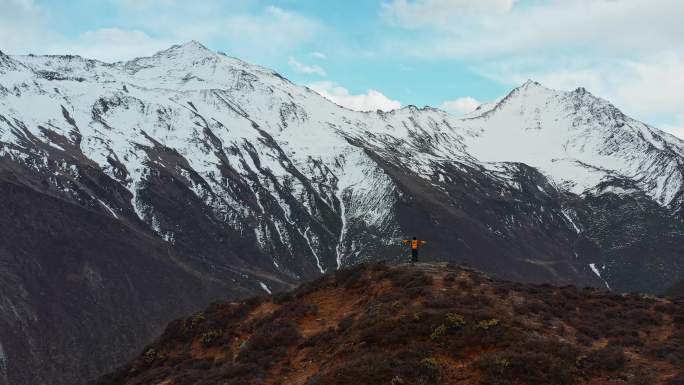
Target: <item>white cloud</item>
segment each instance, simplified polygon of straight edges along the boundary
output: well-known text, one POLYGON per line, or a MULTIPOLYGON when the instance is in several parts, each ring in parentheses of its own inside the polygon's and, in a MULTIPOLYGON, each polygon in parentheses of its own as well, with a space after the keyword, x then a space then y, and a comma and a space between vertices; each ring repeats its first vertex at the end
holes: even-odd
POLYGON ((449 112, 453 113, 457 115, 461 115, 469 113, 475 111, 482 103, 474 98, 470 97, 464 97, 449 101, 445 101, 441 104, 441 108, 449 112))
POLYGON ((311 51, 310 56, 316 59, 323 60, 327 60, 327 55, 321 52, 312 52, 311 51))
POLYGON ((684 109, 684 57, 672 54, 659 55, 638 61, 629 61, 624 64, 634 76, 626 82, 614 85, 618 100, 624 101, 628 108, 641 112, 658 113, 682 113, 684 109))
POLYGON ((313 66, 307 65, 298 61, 298 60, 291 56, 290 55, 288 62, 291 68, 293 68, 297 72, 307 74, 315 74, 321 76, 327 76, 326 71, 322 67, 314 65, 313 66))
POLYGON ((673 124, 665 124, 660 126, 659 128, 666 132, 667 132, 683 140, 684 140, 684 116, 679 116, 677 123, 673 124))
POLYGON ((658 125, 664 117, 681 115, 683 111, 684 89, 684 55, 673 53, 646 55, 638 59, 608 59, 600 61, 590 60, 585 61, 577 60, 571 65, 554 62, 544 65, 523 60, 497 63, 493 65, 483 65, 478 69, 480 73, 496 81, 512 86, 520 85, 527 79, 531 78, 550 88, 570 90, 580 87, 584 87, 597 96, 607 99, 628 114, 646 122, 658 125))
POLYGON ((449 0, 397 0, 384 5, 382 15, 393 24, 408 28, 424 28, 435 32, 426 36, 421 34, 409 39, 404 36, 392 43, 417 56, 470 58, 474 55, 488 57, 504 54, 517 54, 542 49, 551 49, 557 52, 568 52, 572 50, 590 51, 594 54, 613 52, 629 53, 658 51, 675 47, 684 48, 684 25, 681 21, 681 16, 684 12, 684 2, 680 0, 658 0, 657 5, 651 0, 616 1, 612 0, 551 0, 533 3, 527 6, 516 6, 513 0, 487 0, 483 1, 449 0), (492 10, 492 12, 467 13, 468 9, 492 10))
POLYGON ((169 47, 176 42, 152 38, 142 31, 132 30, 124 30, 116 28, 103 28, 96 30, 86 32, 80 35, 78 39, 65 45, 58 45, 51 50, 57 53, 64 53, 77 54, 89 58, 95 58, 107 62, 112 62, 124 60, 129 60, 136 57, 147 56, 169 47))
POLYGON ((173 36, 177 36, 179 40, 188 40, 193 39, 206 42, 215 41, 225 45, 241 54, 245 52, 256 53, 264 53, 279 56, 303 44, 314 40, 319 37, 325 28, 323 24, 316 20, 297 13, 273 6, 269 6, 259 13, 251 13, 247 12, 226 17, 206 16, 197 15, 195 22, 190 23, 182 19, 182 15, 174 14, 171 18, 175 21, 170 24, 166 22, 159 28, 160 34, 173 36), (179 24, 184 27, 178 29, 179 24))
POLYGON ((167 6, 138 7, 126 4, 136 0, 109 0, 120 2, 122 15, 126 20, 128 25, 138 26, 152 36, 159 36, 179 42, 196 40, 213 47, 219 48, 231 55, 255 62, 267 62, 275 58, 280 61, 289 54, 325 35, 327 28, 324 23, 314 17, 277 6, 261 6, 262 1, 250 0, 231 1, 219 0, 203 0, 200 7, 197 2, 174 0, 143 0, 147 4, 161 2, 171 4, 167 6))
POLYGON ((195 3, 176 0, 107 0, 117 8, 118 15, 111 20, 126 19, 126 28, 106 24, 72 37, 59 32, 55 22, 61 17, 50 3, 35 3, 31 0, 0 0, 0 49, 9 53, 61 54, 72 53, 106 61, 129 59, 142 55, 148 55, 174 44, 191 40, 196 40, 222 48, 230 53, 247 59, 262 58, 266 56, 279 57, 317 38, 325 28, 321 22, 298 13, 273 6, 258 8, 251 6, 257 3, 250 0, 228 3, 216 0, 206 0, 199 8, 195 3))
MULTIPOLYGON (((684 96, 684 26, 680 19, 684 11, 684 0, 551 0, 523 2, 514 0, 383 0, 382 20, 407 30, 385 35, 382 46, 356 45, 353 55, 362 56, 368 52, 394 60, 400 72, 412 69, 399 63, 412 63, 417 72, 421 68, 415 57, 433 60, 455 59, 497 82, 514 86, 531 77, 552 88, 571 89, 582 86, 614 103, 627 113, 649 123, 665 124, 675 130, 684 125, 684 119, 673 118, 681 115, 684 96)), ((127 27, 102 26, 75 36, 68 36, 58 31, 59 8, 48 2, 29 0, 0 0, 0 50, 13 54, 73 53, 106 61, 123 60, 152 53, 176 43, 195 39, 239 57, 259 63, 279 62, 293 52, 306 52, 320 49, 306 46, 310 43, 336 36, 323 23, 306 15, 274 6, 264 7, 256 0, 233 1, 205 0, 199 8, 194 3, 177 0, 105 0, 117 6, 118 14, 110 20, 125 20, 127 27)), ((352 108, 372 109, 376 103, 388 109, 400 104, 375 90, 353 96, 343 87, 333 85, 323 90, 333 99, 352 108)), ((301 72, 322 75, 326 73, 322 67, 298 62, 295 57, 289 64, 301 72)), ((325 58, 322 52, 312 52, 305 57, 314 63, 325 58)), ((351 50, 340 43, 335 52, 337 58, 340 50, 351 50)))
POLYGON ((177 5, 178 1, 176 0, 109 0, 122 7, 129 10, 136 11, 148 10, 152 8, 159 7, 165 7, 177 5))
POLYGON ((347 89, 329 81, 308 84, 308 87, 321 95, 337 104, 350 109, 358 111, 375 111, 377 110, 388 111, 401 108, 401 102, 389 98, 377 90, 370 89, 365 94, 352 95, 347 89))
POLYGON ((659 123, 666 117, 681 114, 684 97, 684 30, 684 0, 548 0, 522 3, 518 1, 414 0, 394 0, 383 6, 382 15, 385 21, 408 30, 387 39, 384 44, 390 55, 405 55, 432 60, 456 59, 489 78, 507 85, 518 85, 531 77, 552 88, 573 89, 582 85, 598 96, 609 100, 628 114, 645 121, 659 123))
POLYGON ((34 47, 40 45, 45 41, 49 41, 52 33, 47 28, 49 21, 49 13, 30 0, 0 0, 0 49, 9 53, 27 53, 27 47, 34 47))
POLYGON ((137 56, 148 55, 172 45, 173 40, 162 40, 153 38, 141 31, 135 30, 126 30, 115 28, 103 28, 85 32, 73 38, 68 38, 54 30, 52 26, 53 22, 49 10, 29 0, 0 0, 0 49, 12 54, 74 54, 105 61, 113 61, 133 58, 137 56))
MULTIPOLYGON (((246 59, 269 56, 281 58, 287 53, 321 36, 325 28, 324 24, 317 20, 296 12, 273 6, 253 9, 249 5, 254 1, 228 2, 213 0, 206 0, 199 8, 196 3, 173 0, 146 0, 147 3, 164 2, 172 5, 165 7, 147 7, 142 10, 125 6, 122 10, 131 21, 130 24, 143 26, 145 31, 152 36, 160 36, 175 43, 194 40, 222 48, 230 54, 246 59)), ((114 0, 128 2, 132 0, 114 0)))
POLYGON ((434 25, 438 24, 445 25, 462 16, 472 16, 473 14, 490 13, 498 13, 510 11, 514 4, 515 0, 394 0, 388 3, 383 3, 382 8, 382 15, 388 22, 410 28, 415 28, 428 25, 434 25))

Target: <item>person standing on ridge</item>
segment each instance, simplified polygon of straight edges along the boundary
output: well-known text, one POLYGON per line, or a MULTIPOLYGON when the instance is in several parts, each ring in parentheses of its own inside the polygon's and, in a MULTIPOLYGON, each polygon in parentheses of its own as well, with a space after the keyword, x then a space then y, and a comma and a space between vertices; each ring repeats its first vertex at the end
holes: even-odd
POLYGON ((415 236, 410 240, 403 240, 404 245, 405 244, 410 244, 411 248, 411 262, 412 264, 417 262, 418 260, 418 251, 421 246, 427 243, 427 242, 423 240, 418 240, 415 236))

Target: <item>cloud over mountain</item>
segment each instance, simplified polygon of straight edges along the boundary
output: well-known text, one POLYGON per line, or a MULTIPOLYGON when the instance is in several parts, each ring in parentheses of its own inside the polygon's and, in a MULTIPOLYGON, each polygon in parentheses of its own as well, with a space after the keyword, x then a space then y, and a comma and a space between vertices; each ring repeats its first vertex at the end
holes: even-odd
POLYGON ((344 107, 357 111, 374 111, 379 110, 384 111, 388 111, 401 108, 401 102, 389 98, 379 91, 370 88, 366 93, 356 94, 351 94, 349 90, 333 82, 327 81, 314 83, 309 84, 308 87, 315 91, 324 97, 344 107))

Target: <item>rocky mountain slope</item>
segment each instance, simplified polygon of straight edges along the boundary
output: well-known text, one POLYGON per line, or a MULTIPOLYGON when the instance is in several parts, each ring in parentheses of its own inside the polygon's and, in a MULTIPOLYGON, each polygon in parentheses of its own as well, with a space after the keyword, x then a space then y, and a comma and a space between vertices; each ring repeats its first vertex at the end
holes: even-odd
POLYGON ((415 266, 364 265, 327 275, 290 293, 251 299, 243 303, 229 302, 217 303, 190 317, 172 322, 161 336, 130 363, 99 380, 97 385, 180 384, 331 384, 603 384, 681 384, 684 378, 684 302, 637 295, 610 294, 596 289, 523 284, 494 280, 471 270, 443 264, 419 264, 415 266))
POLYGON ((672 286, 666 293, 666 294, 671 296, 674 297, 679 297, 684 298, 684 280, 672 286))
POLYGON ((581 89, 572 92, 554 91, 531 81, 465 118, 455 118, 438 109, 409 107, 390 112, 354 112, 335 105, 307 88, 294 85, 275 72, 211 51, 195 41, 143 58, 111 64, 74 56, 9 56, 0 52, 0 185, 3 211, 0 253, 0 384, 71 384, 91 378, 116 365, 160 332, 167 322, 213 301, 287 289, 328 272, 363 261, 402 260, 401 238, 414 235, 430 238, 422 256, 428 260, 464 263, 509 280, 601 287, 621 291, 661 292, 684 277, 683 142, 625 116, 613 106, 581 89), (92 358, 86 366, 80 357, 92 358))

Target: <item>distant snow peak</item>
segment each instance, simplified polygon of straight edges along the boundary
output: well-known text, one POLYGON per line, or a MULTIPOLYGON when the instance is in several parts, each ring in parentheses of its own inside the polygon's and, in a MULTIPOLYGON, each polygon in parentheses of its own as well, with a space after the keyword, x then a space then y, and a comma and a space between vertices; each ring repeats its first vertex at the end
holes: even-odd
POLYGON ((174 45, 165 50, 159 52, 161 53, 178 52, 186 52, 184 53, 193 52, 197 52, 208 53, 213 54, 214 52, 202 44, 194 40, 192 40, 185 43, 181 44, 174 45))
POLYGON ((570 92, 549 89, 531 79, 504 97, 494 108, 464 116, 460 125, 468 134, 466 138, 467 152, 479 160, 487 162, 520 162, 537 168, 561 185, 572 181, 571 192, 581 194, 592 189, 608 177, 617 176, 628 176, 637 182, 637 187, 662 204, 668 205, 681 189, 684 176, 679 167, 684 149, 682 143, 655 129, 626 116, 610 103, 591 94, 582 87, 570 92))
POLYGON ((537 87, 541 88, 545 88, 543 85, 538 82, 531 79, 529 79, 520 87, 525 88, 533 88, 537 87))
MULTIPOLYGON (((641 123, 625 117, 611 105, 580 88, 572 92, 556 91, 530 79, 504 98, 481 106, 461 119, 431 107, 402 106, 374 89, 358 95, 333 82, 318 82, 309 89, 291 83, 270 70, 216 53, 195 40, 171 47, 154 55, 112 65, 81 59, 40 56, 9 57, 0 53, 0 85, 34 84, 21 90, 21 96, 0 92, 0 113, 9 119, 0 123, 0 140, 16 146, 25 138, 7 122, 23 122, 35 137, 43 135, 39 127, 49 127, 68 139, 76 126, 83 153, 131 190, 133 211, 142 212, 136 203, 141 183, 150 178, 153 168, 169 168, 177 175, 176 163, 193 192, 240 232, 258 215, 279 204, 283 216, 253 227, 261 248, 281 262, 292 256, 294 245, 301 244, 311 271, 324 272, 353 262, 356 254, 368 245, 353 236, 359 227, 372 227, 393 235, 398 227, 394 214, 396 184, 380 170, 376 158, 408 170, 425 179, 435 176, 445 183, 443 166, 464 161, 478 169, 502 169, 501 175, 517 171, 497 165, 520 162, 537 169, 555 183, 578 195, 590 191, 609 176, 629 176, 638 188, 665 205, 682 190, 683 178, 679 165, 684 155, 684 144, 641 123), (229 176, 235 185, 222 183, 218 176, 229 176), (2 71, 5 61, 17 69, 2 71), (279 250, 265 249, 275 241, 279 250), (338 180, 337 189, 330 190, 333 180, 338 180), (157 153, 163 147, 174 151, 157 153), (309 224, 330 221, 322 226, 309 224), (68 106, 67 119, 62 105, 68 106)), ((126 215, 111 197, 101 197, 101 208, 115 217, 126 215)), ((478 100, 466 99, 453 106, 474 109, 478 100)), ((579 232, 570 216, 567 224, 579 232)))
MULTIPOLYGON (((461 119, 434 108, 405 107, 375 91, 356 95, 332 83, 322 85, 323 91, 361 110, 392 109, 385 113, 355 111, 343 108, 265 68, 212 52, 193 40, 148 57, 112 64, 68 56, 0 56, 0 157, 22 189, 11 188, 7 198, 34 208, 24 220, 40 220, 42 206, 61 215, 53 219, 68 224, 103 225, 91 243, 116 244, 114 237, 138 234, 121 245, 147 259, 127 258, 133 269, 151 266, 181 285, 168 291, 168 280, 142 279, 132 285, 164 294, 166 315, 178 312, 177 299, 185 299, 187 307, 217 296, 275 292, 333 270, 367 260, 398 260, 402 236, 417 229, 434 237, 427 253, 508 277, 561 283, 596 284, 600 274, 616 289, 660 290, 658 285, 680 273, 677 251, 666 247, 667 242, 680 242, 679 234, 661 234, 664 246, 641 256, 644 242, 630 245, 627 254, 652 263, 644 264, 612 259, 615 252, 602 246, 624 241, 620 233, 656 222, 659 228, 676 229, 677 222, 641 203, 644 192, 664 205, 676 198, 678 213, 682 213, 684 142, 620 114, 608 103, 583 92, 555 91, 530 80, 495 105, 489 103, 461 119), (639 193, 637 204, 625 197, 627 211, 610 217, 589 194, 602 182, 602 191, 618 193, 633 186, 639 193), (595 246, 577 247, 577 233, 600 234, 595 246), (641 223, 622 226, 625 214, 641 223), (586 267, 593 260, 605 261, 607 267, 586 267), (33 205, 27 203, 21 189, 36 197, 33 205), (645 280, 624 279, 644 273, 645 280), (85 216, 81 205, 97 216, 85 216), (189 298, 186 291, 202 292, 189 298), (192 280, 196 273, 207 279, 192 280), (540 238, 544 247, 533 247, 540 238)), ((82 245, 79 227, 59 232, 65 245, 82 245)), ((14 363, 8 339, 0 349, 0 384, 7 359, 14 363)), ((125 263, 109 264, 112 276, 127 277, 125 263)), ((42 263, 43 243, 30 251, 31 263, 42 263)), ((40 355, 11 373, 27 371, 48 356, 40 355)), ((51 352, 52 339, 32 351, 51 352)), ((74 352, 86 352, 91 340, 83 340, 74 352)), ((23 232, 22 221, 4 221, 23 232)), ((20 286, 9 298, 25 298, 20 286)), ((28 236, 19 248, 32 244, 28 236)), ((135 299, 136 290, 123 293, 135 299)))
POLYGON ((17 63, 9 56, 0 51, 0 69, 16 69, 17 65, 17 63))
POLYGON ((219 57, 218 53, 211 50, 197 41, 193 40, 183 44, 177 44, 158 52, 151 57, 144 57, 135 59, 130 62, 133 62, 155 58, 156 59, 168 59, 172 60, 185 59, 196 61, 206 58, 219 57))
POLYGON ((556 91, 547 87, 536 81, 530 79, 512 91, 513 94, 533 95, 542 94, 542 95, 551 93, 555 93, 556 91))
POLYGON ((573 91, 575 93, 581 95, 587 94, 590 93, 586 90, 587 89, 583 87, 579 87, 573 91))

